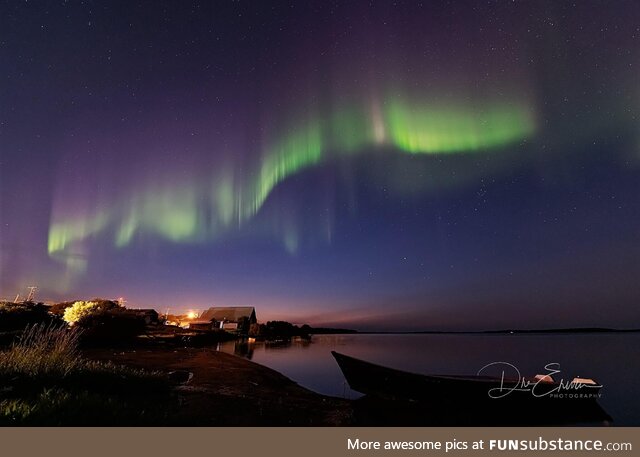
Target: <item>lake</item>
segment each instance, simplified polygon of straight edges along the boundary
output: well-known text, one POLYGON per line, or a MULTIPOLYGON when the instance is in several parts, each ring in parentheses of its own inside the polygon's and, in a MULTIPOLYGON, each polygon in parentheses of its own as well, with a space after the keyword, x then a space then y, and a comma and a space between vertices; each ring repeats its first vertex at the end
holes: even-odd
MULTIPOLYGON (((614 425, 640 426, 640 362, 639 357, 640 333, 596 333, 568 334, 372 334, 314 335, 310 341, 295 340, 289 344, 278 344, 228 342, 220 345, 219 350, 243 356, 279 372, 307 388, 323 394, 353 399, 361 395, 349 389, 330 351, 335 351, 383 365, 417 373, 472 375, 491 362, 507 362, 515 366, 525 376, 547 373, 545 365, 558 362, 561 372, 553 377, 569 380, 576 376, 592 378, 604 386, 601 392, 600 404, 614 420, 614 425)), ((495 367, 494 372, 483 373, 499 375, 500 371, 495 367)))

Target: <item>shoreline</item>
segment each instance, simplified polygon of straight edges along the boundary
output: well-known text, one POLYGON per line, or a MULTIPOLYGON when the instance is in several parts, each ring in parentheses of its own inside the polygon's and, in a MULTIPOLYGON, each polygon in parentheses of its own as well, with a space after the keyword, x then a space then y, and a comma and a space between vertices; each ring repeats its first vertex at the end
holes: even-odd
POLYGON ((168 372, 188 372, 193 374, 192 380, 175 388, 180 400, 180 407, 174 418, 181 426, 344 426, 353 424, 353 401, 323 395, 306 389, 275 370, 240 357, 206 348, 180 348, 154 349, 139 348, 126 350, 108 349, 86 349, 81 352, 89 360, 110 361, 116 364, 153 371, 168 372))

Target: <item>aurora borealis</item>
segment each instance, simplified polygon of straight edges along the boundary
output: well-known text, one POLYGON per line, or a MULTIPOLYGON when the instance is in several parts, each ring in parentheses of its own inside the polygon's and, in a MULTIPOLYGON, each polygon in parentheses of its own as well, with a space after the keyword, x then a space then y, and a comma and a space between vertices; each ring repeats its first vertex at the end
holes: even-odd
POLYGON ((342 110, 294 129, 260 155, 259 165, 246 182, 234 183, 233 175, 213 174, 202 183, 155 189, 146 189, 126 196, 126 200, 108 209, 100 208, 77 219, 72 217, 52 222, 49 233, 48 250, 52 257, 73 248, 73 244, 83 242, 86 238, 104 230, 112 223, 116 225, 114 245, 121 247, 128 245, 137 231, 153 233, 171 241, 203 241, 230 227, 237 227, 257 213, 276 186, 290 176, 342 154, 353 154, 384 146, 399 152, 414 154, 463 154, 503 147, 529 137, 535 131, 532 115, 523 108, 516 106, 489 106, 476 110, 449 107, 431 108, 428 103, 418 107, 395 101, 389 101, 387 110, 375 109, 370 113, 353 109, 342 110), (209 221, 203 218, 204 211, 199 202, 203 202, 209 213, 209 221), (381 119, 376 120, 376 113, 380 113, 381 119))
POLYGON ((220 2, 107 3, 3 6, 1 54, 7 64, 1 94, 1 297, 10 298, 27 285, 38 284, 43 298, 53 300, 90 296, 122 296, 141 306, 204 309, 212 304, 257 306, 263 317, 363 328, 460 329, 551 326, 626 326, 640 323, 640 290, 633 279, 640 273, 640 169, 638 165, 639 53, 638 6, 627 1, 610 8, 599 2, 519 4, 387 2, 220 2))

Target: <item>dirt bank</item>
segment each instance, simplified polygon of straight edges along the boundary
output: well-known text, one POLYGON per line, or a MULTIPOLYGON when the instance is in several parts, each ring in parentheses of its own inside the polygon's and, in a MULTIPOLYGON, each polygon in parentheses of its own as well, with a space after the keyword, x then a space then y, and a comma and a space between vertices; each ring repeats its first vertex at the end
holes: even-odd
POLYGON ((321 395, 305 389, 274 370, 241 358, 209 349, 184 348, 172 349, 159 349, 122 351, 92 349, 84 351, 86 357, 97 360, 108 360, 122 365, 166 372, 181 371, 193 373, 192 380, 177 388, 181 407, 176 413, 176 423, 183 425, 216 426, 249 426, 256 425, 269 426, 327 426, 350 425, 353 417, 352 405, 349 401, 321 395))

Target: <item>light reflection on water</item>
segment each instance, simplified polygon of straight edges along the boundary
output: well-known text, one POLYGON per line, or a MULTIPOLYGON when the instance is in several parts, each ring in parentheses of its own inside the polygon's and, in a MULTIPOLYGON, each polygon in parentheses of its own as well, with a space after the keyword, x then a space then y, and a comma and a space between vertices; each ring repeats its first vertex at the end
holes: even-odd
POLYGON ((347 398, 356 398, 361 395, 349 389, 330 351, 332 350, 383 365, 424 374, 473 374, 490 362, 508 362, 514 365, 526 376, 545 372, 545 364, 559 362, 562 373, 555 376, 570 380, 576 376, 593 378, 604 386, 599 404, 613 417, 615 425, 640 426, 640 364, 637 357, 637 349, 640 345, 640 333, 590 333, 586 334, 378 334, 314 335, 310 342, 298 339, 289 343, 275 344, 236 342, 221 343, 218 350, 246 357, 281 373, 305 387, 323 394, 347 398))

